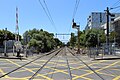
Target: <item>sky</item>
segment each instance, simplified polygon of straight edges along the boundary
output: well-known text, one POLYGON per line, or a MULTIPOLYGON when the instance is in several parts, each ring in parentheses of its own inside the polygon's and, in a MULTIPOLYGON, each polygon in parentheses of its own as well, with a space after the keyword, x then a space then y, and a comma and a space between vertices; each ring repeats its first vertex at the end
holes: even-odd
MULTIPOLYGON (((74 9, 76 1, 77 0, 45 0, 46 3, 52 18, 54 22, 55 26, 53 26, 45 13, 45 12, 39 2, 39 0, 4 0, 0 0, 0 29, 4 29, 6 28, 10 31, 14 33, 15 33, 16 21, 16 5, 18 8, 18 20, 19 32, 22 36, 26 30, 30 30, 34 28, 38 29, 42 29, 51 33, 58 34, 69 34, 72 32, 76 34, 77 32, 77 30, 72 28, 72 21, 74 9)), ((80 30, 84 30, 87 23, 87 19, 91 12, 105 12, 103 11, 107 8, 105 7, 115 7, 120 5, 120 4, 114 4, 119 0, 80 0, 80 1, 76 14, 74 18, 75 22, 77 22, 80 26, 80 30)), ((67 42, 69 40, 70 36, 68 35, 63 35, 65 36, 59 35, 58 36, 54 36, 56 37, 63 41, 63 42, 67 42)), ((41 1, 43 5, 45 5, 43 1, 44 0, 40 0, 41 1)), ((119 10, 116 12, 120 12, 120 10, 119 10)))

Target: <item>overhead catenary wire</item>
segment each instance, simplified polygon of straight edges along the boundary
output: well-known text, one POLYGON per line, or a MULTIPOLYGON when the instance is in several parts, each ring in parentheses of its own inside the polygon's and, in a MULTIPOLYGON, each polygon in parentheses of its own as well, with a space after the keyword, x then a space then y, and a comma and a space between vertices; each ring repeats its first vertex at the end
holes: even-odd
POLYGON ((57 31, 54 21, 51 15, 46 2, 44 1, 46 0, 43 0, 46 8, 48 12, 48 16, 49 15, 53 25, 54 26, 56 31, 57 31))
POLYGON ((118 1, 114 3, 111 7, 117 6, 120 2, 120 0, 118 0, 118 1))
POLYGON ((57 31, 56 27, 51 15, 46 3, 45 0, 43 1, 45 5, 45 8, 44 6, 41 1, 42 0, 38 0, 44 11, 48 18, 55 30, 56 31, 57 31))
POLYGON ((120 0, 116 1, 110 8, 110 10, 116 10, 113 12, 116 12, 120 10, 120 8, 119 10, 120 6, 117 6, 120 4, 120 0))
POLYGON ((120 6, 118 6, 110 8, 110 10, 120 8, 120 6))
POLYGON ((116 10, 113 12, 118 12, 120 10, 120 6, 118 6, 110 8, 110 10, 116 10))
POLYGON ((80 0, 76 0, 76 1, 73 14, 72 20, 75 16, 79 5, 80 1, 80 0))
POLYGON ((81 0, 76 0, 76 1, 73 13, 72 19, 70 24, 69 33, 71 29, 71 26, 72 22, 76 15, 78 8, 80 1, 81 0))

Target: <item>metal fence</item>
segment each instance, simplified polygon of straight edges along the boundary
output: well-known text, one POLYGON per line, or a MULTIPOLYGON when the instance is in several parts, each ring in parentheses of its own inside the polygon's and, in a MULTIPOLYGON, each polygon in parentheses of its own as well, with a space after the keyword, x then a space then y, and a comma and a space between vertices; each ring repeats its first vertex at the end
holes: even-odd
POLYGON ((116 47, 109 47, 109 51, 108 53, 108 49, 104 47, 90 47, 86 49, 86 53, 88 56, 89 57, 95 59, 102 59, 106 57, 109 58, 116 57, 120 58, 120 48, 116 47))

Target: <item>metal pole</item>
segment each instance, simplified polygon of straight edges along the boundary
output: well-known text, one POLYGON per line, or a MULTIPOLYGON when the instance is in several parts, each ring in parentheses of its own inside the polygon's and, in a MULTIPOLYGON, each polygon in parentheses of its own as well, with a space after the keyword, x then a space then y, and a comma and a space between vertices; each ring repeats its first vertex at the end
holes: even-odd
POLYGON ((107 26, 106 24, 107 30, 106 39, 107 51, 108 51, 107 54, 109 54, 109 9, 108 6, 106 11, 107 13, 106 17, 107 15, 107 26))
POLYGON ((4 48, 4 56, 7 56, 6 51, 6 39, 4 45, 5 45, 4 48))
POLYGON ((5 38, 4 47, 4 56, 8 57, 7 56, 7 48, 6 43, 7 35, 6 31, 7 33, 7 28, 5 28, 5 36, 4 40, 5 38))
POLYGON ((80 51, 80 32, 79 34, 80 30, 80 27, 79 24, 77 30, 78 28, 78 52, 77 52, 79 55, 80 51))
POLYGON ((13 56, 15 56, 15 53, 14 55, 15 51, 15 47, 13 45, 13 56))

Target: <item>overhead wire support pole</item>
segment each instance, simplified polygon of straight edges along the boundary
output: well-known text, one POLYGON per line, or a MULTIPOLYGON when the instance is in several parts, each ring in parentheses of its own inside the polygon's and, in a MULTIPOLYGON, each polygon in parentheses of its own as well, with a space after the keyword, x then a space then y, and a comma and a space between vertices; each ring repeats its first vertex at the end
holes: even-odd
POLYGON ((79 55, 80 51, 80 32, 79 34, 80 30, 80 25, 77 26, 78 34, 78 52, 77 52, 79 55))
POLYGON ((108 6, 106 12, 107 21, 106 28, 107 32, 106 37, 106 44, 107 50, 107 54, 109 54, 109 16, 110 14, 108 6))

